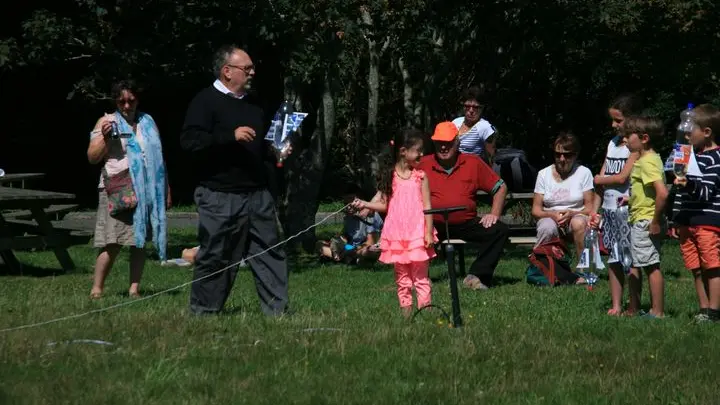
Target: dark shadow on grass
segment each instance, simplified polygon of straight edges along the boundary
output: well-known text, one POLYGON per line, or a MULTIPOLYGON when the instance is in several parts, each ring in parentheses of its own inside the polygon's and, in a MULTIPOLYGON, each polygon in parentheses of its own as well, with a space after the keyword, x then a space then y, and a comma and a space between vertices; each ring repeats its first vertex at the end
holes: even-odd
POLYGON ((679 269, 675 268, 670 270, 666 270, 661 268, 661 270, 666 279, 668 278, 673 279, 678 279, 683 278, 683 274, 687 275, 689 273, 687 270, 683 269, 679 269))
POLYGON ((527 259, 532 252, 532 248, 528 246, 513 246, 515 247, 506 248, 500 259, 501 260, 523 259, 527 259))
MULTIPOLYGON (((493 282, 491 287, 499 287, 507 285, 511 285, 519 283, 523 281, 523 279, 517 277, 501 276, 493 276, 493 282)), ((440 274, 430 278, 433 283, 444 282, 449 280, 449 275, 447 271, 445 271, 440 274)), ((457 281, 459 285, 462 284, 463 276, 457 275, 457 281)))
MULTIPOLYGON (((680 319, 684 317, 688 318, 688 320, 692 320, 692 318, 695 314, 688 316, 688 313, 685 311, 680 311, 676 309, 671 309, 665 308, 665 317, 670 318, 676 318, 680 317, 680 319)), ((652 321, 656 320, 661 321, 662 319, 645 318, 641 315, 637 315, 630 318, 635 318, 641 321, 652 321)), ((641 305, 641 310, 648 314, 651 309, 651 305, 641 305)))
MULTIPOLYGON (((143 289, 141 286, 140 291, 141 298, 151 295, 159 293, 166 289, 143 289)), ((179 290, 175 290, 169 291, 161 295, 177 296, 182 293, 187 293, 179 290)), ((128 291, 119 291, 113 295, 115 296, 128 298, 128 291)))
POLYGON ((438 275, 430 277, 431 282, 435 283, 442 282, 449 280, 449 275, 446 269, 443 272, 438 275))
POLYGON ((217 315, 222 316, 231 316, 235 315, 240 314, 246 311, 246 308, 245 308, 241 306, 234 306, 232 307, 226 308, 217 315))
POLYGON ((35 278, 53 277, 67 274, 72 272, 67 272, 61 268, 54 268, 33 266, 33 265, 22 264, 21 271, 11 271, 10 267, 4 265, 0 265, 0 277, 37 277, 35 278))
POLYGON ((498 287, 506 285, 513 285, 518 283, 523 282, 523 279, 521 278, 509 276, 494 276, 493 279, 492 287, 498 287))
POLYGON ((383 271, 387 270, 386 266, 380 263, 376 260, 369 259, 364 259, 357 263, 344 262, 342 261, 338 262, 328 258, 320 257, 317 255, 305 253, 297 253, 288 256, 288 265, 293 273, 301 273, 314 270, 326 266, 337 266, 343 271, 347 270, 378 271, 383 271))
POLYGON ((292 273, 302 273, 316 269, 326 264, 332 264, 335 262, 329 261, 325 262, 321 262, 316 256, 307 254, 295 254, 291 256, 288 256, 287 263, 289 268, 292 273))

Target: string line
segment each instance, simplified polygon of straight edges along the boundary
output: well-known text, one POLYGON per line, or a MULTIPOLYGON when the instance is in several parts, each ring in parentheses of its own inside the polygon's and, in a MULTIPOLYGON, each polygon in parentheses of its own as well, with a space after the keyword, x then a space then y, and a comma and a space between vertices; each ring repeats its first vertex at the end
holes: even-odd
POLYGON ((63 321, 74 319, 123 307, 142 302, 167 293, 187 286, 204 279, 209 278, 252 259, 268 252, 280 246, 310 230, 320 225, 332 217, 342 212, 352 204, 348 204, 338 210, 331 213, 321 220, 284 240, 279 242, 260 252, 245 258, 239 261, 207 275, 155 293, 147 296, 105 307, 96 309, 82 313, 75 314, 36 323, 28 324, 4 329, 0 329, 0 333, 14 331, 42 326, 63 321))

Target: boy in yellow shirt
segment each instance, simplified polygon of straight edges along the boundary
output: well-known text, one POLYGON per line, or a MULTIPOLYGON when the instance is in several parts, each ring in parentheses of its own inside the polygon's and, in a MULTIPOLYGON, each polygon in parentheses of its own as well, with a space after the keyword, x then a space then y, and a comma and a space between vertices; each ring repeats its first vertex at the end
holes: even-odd
POLYGON ((640 309, 640 302, 642 287, 642 276, 639 269, 643 269, 647 275, 651 299, 651 310, 643 316, 654 318, 664 318, 664 279, 660 269, 660 253, 665 203, 668 196, 668 190, 666 186, 662 160, 653 149, 653 143, 661 139, 663 132, 662 121, 649 117, 631 117, 625 120, 624 134, 627 145, 631 152, 639 152, 639 157, 633 167, 630 178, 629 219, 631 226, 630 242, 633 262, 629 282, 630 301, 627 312, 628 315, 635 315, 640 309))

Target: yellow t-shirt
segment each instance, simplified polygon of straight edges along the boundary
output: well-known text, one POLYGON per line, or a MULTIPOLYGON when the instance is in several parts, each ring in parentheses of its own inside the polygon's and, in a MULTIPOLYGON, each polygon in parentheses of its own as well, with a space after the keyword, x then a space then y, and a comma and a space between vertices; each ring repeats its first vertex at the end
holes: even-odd
POLYGON ((656 194, 653 183, 661 179, 665 185, 665 177, 663 169, 663 163, 659 155, 654 152, 649 152, 639 158, 634 164, 631 174, 631 186, 629 202, 629 220, 631 224, 643 220, 653 220, 655 213, 655 202, 656 194))

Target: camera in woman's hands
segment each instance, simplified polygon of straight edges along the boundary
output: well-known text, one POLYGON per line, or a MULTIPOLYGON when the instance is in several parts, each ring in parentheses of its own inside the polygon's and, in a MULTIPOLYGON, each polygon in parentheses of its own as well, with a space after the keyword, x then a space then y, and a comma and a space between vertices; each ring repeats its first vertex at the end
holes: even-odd
POLYGON ((113 121, 110 122, 111 127, 110 138, 111 139, 115 140, 120 139, 120 133, 119 128, 117 122, 113 121))

